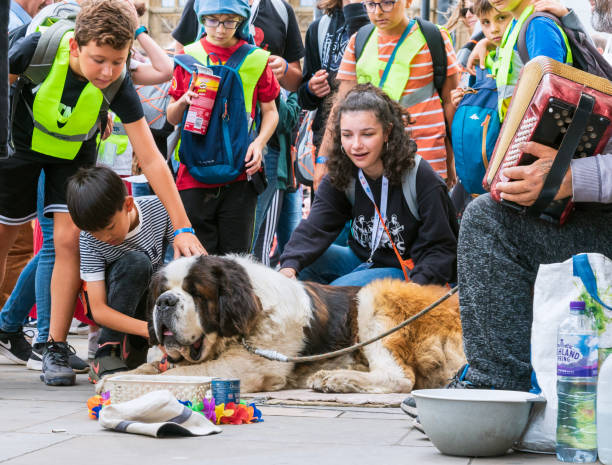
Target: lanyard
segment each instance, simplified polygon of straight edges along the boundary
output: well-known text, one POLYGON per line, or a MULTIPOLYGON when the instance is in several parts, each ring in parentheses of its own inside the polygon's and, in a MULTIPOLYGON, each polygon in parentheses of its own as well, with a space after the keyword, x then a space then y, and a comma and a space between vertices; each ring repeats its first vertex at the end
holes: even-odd
POLYGON ((391 70, 392 65, 395 59, 397 53, 400 47, 403 43, 409 34, 412 28, 415 21, 416 20, 412 19, 404 31, 393 50, 393 51, 387 63, 378 87, 382 89, 386 81, 391 70))
MULTIPOLYGON (((383 219, 386 215, 388 199, 388 180, 384 174, 382 178, 381 197, 381 209, 376 222, 376 226, 373 227, 371 243, 370 247, 371 251, 368 261, 371 262, 374 253, 378 247, 384 230, 383 219)), ((378 211, 372 191, 361 169, 360 169, 358 173, 359 180, 364 191, 375 207, 378 211)))

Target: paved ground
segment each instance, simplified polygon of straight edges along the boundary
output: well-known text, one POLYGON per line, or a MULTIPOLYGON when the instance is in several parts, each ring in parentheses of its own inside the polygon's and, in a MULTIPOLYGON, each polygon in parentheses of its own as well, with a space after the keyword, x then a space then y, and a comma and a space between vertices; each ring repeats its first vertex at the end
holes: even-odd
MULTIPOLYGON (((469 459, 441 455, 424 436, 412 428, 410 420, 400 409, 268 406, 261 406, 265 422, 251 425, 224 426, 221 434, 196 438, 172 438, 158 439, 106 431, 87 416, 86 401, 94 392, 85 375, 78 375, 76 387, 50 388, 39 381, 39 373, 11 364, 0 356, 0 463, 13 465, 24 464, 66 465, 77 464, 132 465, 139 463, 150 465, 177 463, 193 464, 216 463, 225 465, 290 464, 340 465, 347 464, 447 464, 451 465, 522 464, 546 465, 558 463, 552 455, 513 454, 493 459, 469 459)), ((86 338, 75 338, 70 341, 81 354, 86 349, 86 338)))

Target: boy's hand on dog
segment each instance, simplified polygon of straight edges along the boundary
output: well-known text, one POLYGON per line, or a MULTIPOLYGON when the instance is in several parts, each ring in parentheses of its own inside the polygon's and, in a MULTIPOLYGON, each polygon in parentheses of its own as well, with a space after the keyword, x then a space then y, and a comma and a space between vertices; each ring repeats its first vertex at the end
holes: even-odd
POLYGON ((206 250, 195 235, 189 232, 183 232, 174 237, 173 247, 174 251, 174 260, 182 256, 188 257, 202 255, 208 255, 206 250))

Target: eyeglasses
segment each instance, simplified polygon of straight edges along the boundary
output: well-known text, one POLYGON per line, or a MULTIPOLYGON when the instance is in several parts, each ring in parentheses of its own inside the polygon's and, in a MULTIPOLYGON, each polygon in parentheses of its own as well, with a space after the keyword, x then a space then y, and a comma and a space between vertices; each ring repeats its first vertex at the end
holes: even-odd
POLYGON ((398 0, 384 0, 379 2, 370 1, 366 1, 362 2, 365 8, 368 13, 375 13, 378 6, 382 12, 391 12, 398 0))
POLYGON ((472 6, 468 7, 465 7, 460 9, 460 14, 463 18, 464 17, 467 15, 468 11, 473 15, 474 14, 474 10, 472 6))
POLYGON ((203 20, 204 26, 212 28, 218 28, 219 25, 222 24, 224 29, 229 30, 233 30, 237 29, 241 21, 233 20, 229 20, 221 21, 215 18, 208 17, 204 17, 203 20))

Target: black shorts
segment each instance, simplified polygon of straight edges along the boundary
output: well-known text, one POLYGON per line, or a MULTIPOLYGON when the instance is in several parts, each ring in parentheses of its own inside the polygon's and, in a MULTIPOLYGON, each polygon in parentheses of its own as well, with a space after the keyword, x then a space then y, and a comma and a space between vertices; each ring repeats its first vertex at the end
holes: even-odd
POLYGON ((96 161, 96 151, 82 150, 71 162, 48 161, 42 157, 20 157, 18 153, 7 159, 0 159, 0 223, 10 225, 19 225, 27 222, 35 218, 37 214, 37 198, 38 180, 42 169, 45 173, 45 189, 44 210, 45 216, 51 217, 54 212, 68 212, 66 201, 66 194, 67 180, 81 167, 93 166, 96 161))

